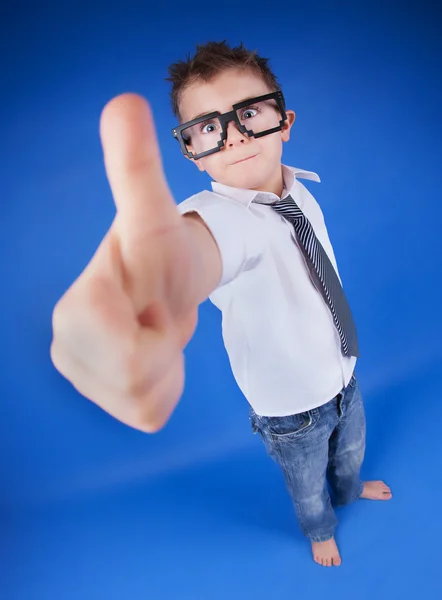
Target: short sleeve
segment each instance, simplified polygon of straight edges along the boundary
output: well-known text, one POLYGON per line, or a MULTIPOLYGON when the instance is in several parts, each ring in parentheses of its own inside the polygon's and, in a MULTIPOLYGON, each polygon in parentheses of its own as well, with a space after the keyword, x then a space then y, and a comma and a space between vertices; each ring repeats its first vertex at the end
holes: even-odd
POLYGON ((178 210, 181 215, 191 212, 197 212, 212 234, 218 246, 222 262, 222 276, 218 287, 228 284, 243 273, 256 267, 260 262, 263 252, 263 236, 258 234, 260 230, 259 223, 246 207, 238 202, 206 190, 189 198, 178 205, 178 210))

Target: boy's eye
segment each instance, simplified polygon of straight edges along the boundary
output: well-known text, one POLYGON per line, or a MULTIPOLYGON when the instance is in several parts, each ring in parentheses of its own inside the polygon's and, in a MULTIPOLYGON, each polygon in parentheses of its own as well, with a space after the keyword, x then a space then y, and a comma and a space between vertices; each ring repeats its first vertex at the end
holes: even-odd
POLYGON ((244 109, 242 113, 242 118, 244 119, 248 119, 252 118, 257 115, 259 111, 258 110, 257 108, 249 107, 245 109, 244 109))
POLYGON ((215 130, 216 132, 217 127, 216 123, 212 122, 204 122, 200 124, 200 132, 205 133, 213 133, 215 130))

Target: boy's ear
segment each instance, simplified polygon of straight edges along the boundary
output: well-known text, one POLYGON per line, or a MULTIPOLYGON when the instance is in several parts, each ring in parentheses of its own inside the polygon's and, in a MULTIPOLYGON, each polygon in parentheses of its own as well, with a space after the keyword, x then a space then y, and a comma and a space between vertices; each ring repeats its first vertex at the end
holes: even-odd
POLYGON ((283 142, 288 142, 290 138, 290 131, 292 126, 295 121, 296 117, 296 113, 292 110, 286 110, 287 119, 281 131, 281 138, 283 142))

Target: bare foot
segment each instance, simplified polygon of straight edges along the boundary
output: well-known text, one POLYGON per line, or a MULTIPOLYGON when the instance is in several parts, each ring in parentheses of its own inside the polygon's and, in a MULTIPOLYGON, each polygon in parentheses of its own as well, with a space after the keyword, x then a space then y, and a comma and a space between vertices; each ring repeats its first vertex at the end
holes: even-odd
POLYGON ((312 549, 315 562, 323 566, 338 566, 341 564, 341 560, 339 552, 334 537, 324 542, 312 542, 312 549))
POLYGON ((375 500, 389 500, 393 497, 390 489, 384 482, 380 481, 369 481, 364 483, 364 488, 360 498, 375 500))

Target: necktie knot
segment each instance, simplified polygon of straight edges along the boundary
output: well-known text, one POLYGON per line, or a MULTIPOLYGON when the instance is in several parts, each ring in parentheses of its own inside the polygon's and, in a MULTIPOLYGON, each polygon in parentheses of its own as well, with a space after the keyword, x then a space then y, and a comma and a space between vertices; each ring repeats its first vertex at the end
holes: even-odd
POLYGON ((291 221, 295 219, 302 219, 304 215, 292 197, 290 195, 285 198, 279 201, 272 205, 273 209, 284 217, 291 221))

